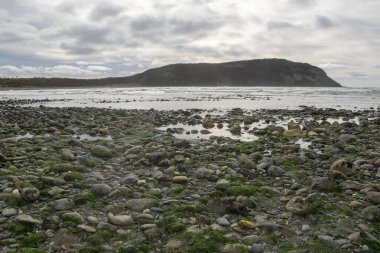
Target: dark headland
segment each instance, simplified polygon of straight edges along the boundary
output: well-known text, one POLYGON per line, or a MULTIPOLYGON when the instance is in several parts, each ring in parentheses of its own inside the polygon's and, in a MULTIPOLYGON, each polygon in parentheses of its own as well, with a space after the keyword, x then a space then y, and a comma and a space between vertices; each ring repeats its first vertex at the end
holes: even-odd
POLYGON ((305 63, 294 62, 282 59, 258 59, 252 60, 218 63, 173 64, 157 68, 153 68, 141 73, 125 77, 113 77, 97 79, 46 78, 4 78, 0 79, 0 88, 34 88, 97 87, 113 86, 120 87, 131 87, 142 86, 146 87, 195 86, 266 86, 289 87, 341 87, 341 85, 332 79, 321 69, 315 66, 305 63))

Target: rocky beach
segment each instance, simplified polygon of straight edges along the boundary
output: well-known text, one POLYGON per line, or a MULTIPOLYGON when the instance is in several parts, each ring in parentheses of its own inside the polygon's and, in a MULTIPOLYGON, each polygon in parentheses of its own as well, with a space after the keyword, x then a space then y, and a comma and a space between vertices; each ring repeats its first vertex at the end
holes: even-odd
POLYGON ((365 110, 323 109, 304 107, 299 110, 249 110, 237 108, 221 111, 192 109, 184 110, 134 110, 76 107, 58 108, 41 106, 35 107, 2 100, 0 107, 0 252, 203 252, 246 253, 277 252, 380 252, 380 113, 374 109, 365 110), (230 133, 217 135, 222 131, 230 133))

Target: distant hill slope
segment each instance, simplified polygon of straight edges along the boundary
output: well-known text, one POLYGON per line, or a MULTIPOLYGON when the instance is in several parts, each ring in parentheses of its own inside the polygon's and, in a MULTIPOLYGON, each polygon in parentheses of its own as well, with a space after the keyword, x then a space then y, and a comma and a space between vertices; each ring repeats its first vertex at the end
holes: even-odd
POLYGON ((176 64, 150 69, 142 73, 127 77, 114 77, 99 79, 79 79, 57 78, 18 78, 0 79, 0 87, 25 87, 36 88, 59 87, 120 86, 124 87, 141 86, 153 87, 164 86, 271 86, 294 87, 340 87, 341 85, 332 79, 320 68, 304 63, 299 63, 281 59, 259 59, 257 60, 240 61, 214 64, 210 63, 180 64, 176 64))

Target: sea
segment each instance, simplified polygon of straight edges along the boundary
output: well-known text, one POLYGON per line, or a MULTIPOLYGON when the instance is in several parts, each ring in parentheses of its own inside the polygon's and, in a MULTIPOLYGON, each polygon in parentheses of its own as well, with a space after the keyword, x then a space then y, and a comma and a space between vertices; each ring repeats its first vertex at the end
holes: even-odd
POLYGON ((234 108, 239 108, 247 110, 270 109, 289 109, 296 110, 305 107, 328 108, 358 110, 380 110, 380 87, 351 87, 329 88, 303 87, 153 87, 137 88, 97 88, 75 89, 9 90, 0 90, 0 100, 18 100, 24 106, 71 107, 89 107, 123 109, 145 109, 168 110, 190 109, 219 110, 225 111, 234 108))

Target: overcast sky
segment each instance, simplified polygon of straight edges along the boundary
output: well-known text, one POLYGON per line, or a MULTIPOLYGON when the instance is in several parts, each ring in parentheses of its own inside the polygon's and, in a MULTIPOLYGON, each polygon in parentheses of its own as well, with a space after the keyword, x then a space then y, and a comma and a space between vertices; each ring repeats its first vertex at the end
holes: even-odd
POLYGON ((321 67, 333 78, 345 86, 380 86, 380 0, 372 0, 233 0, 140 0, 136 1, 120 0, 32 0, 0 0, 0 76, 92 77, 123 76, 143 71, 147 69, 173 63, 186 62, 218 62, 264 58, 284 58, 295 61, 305 62, 321 67))

